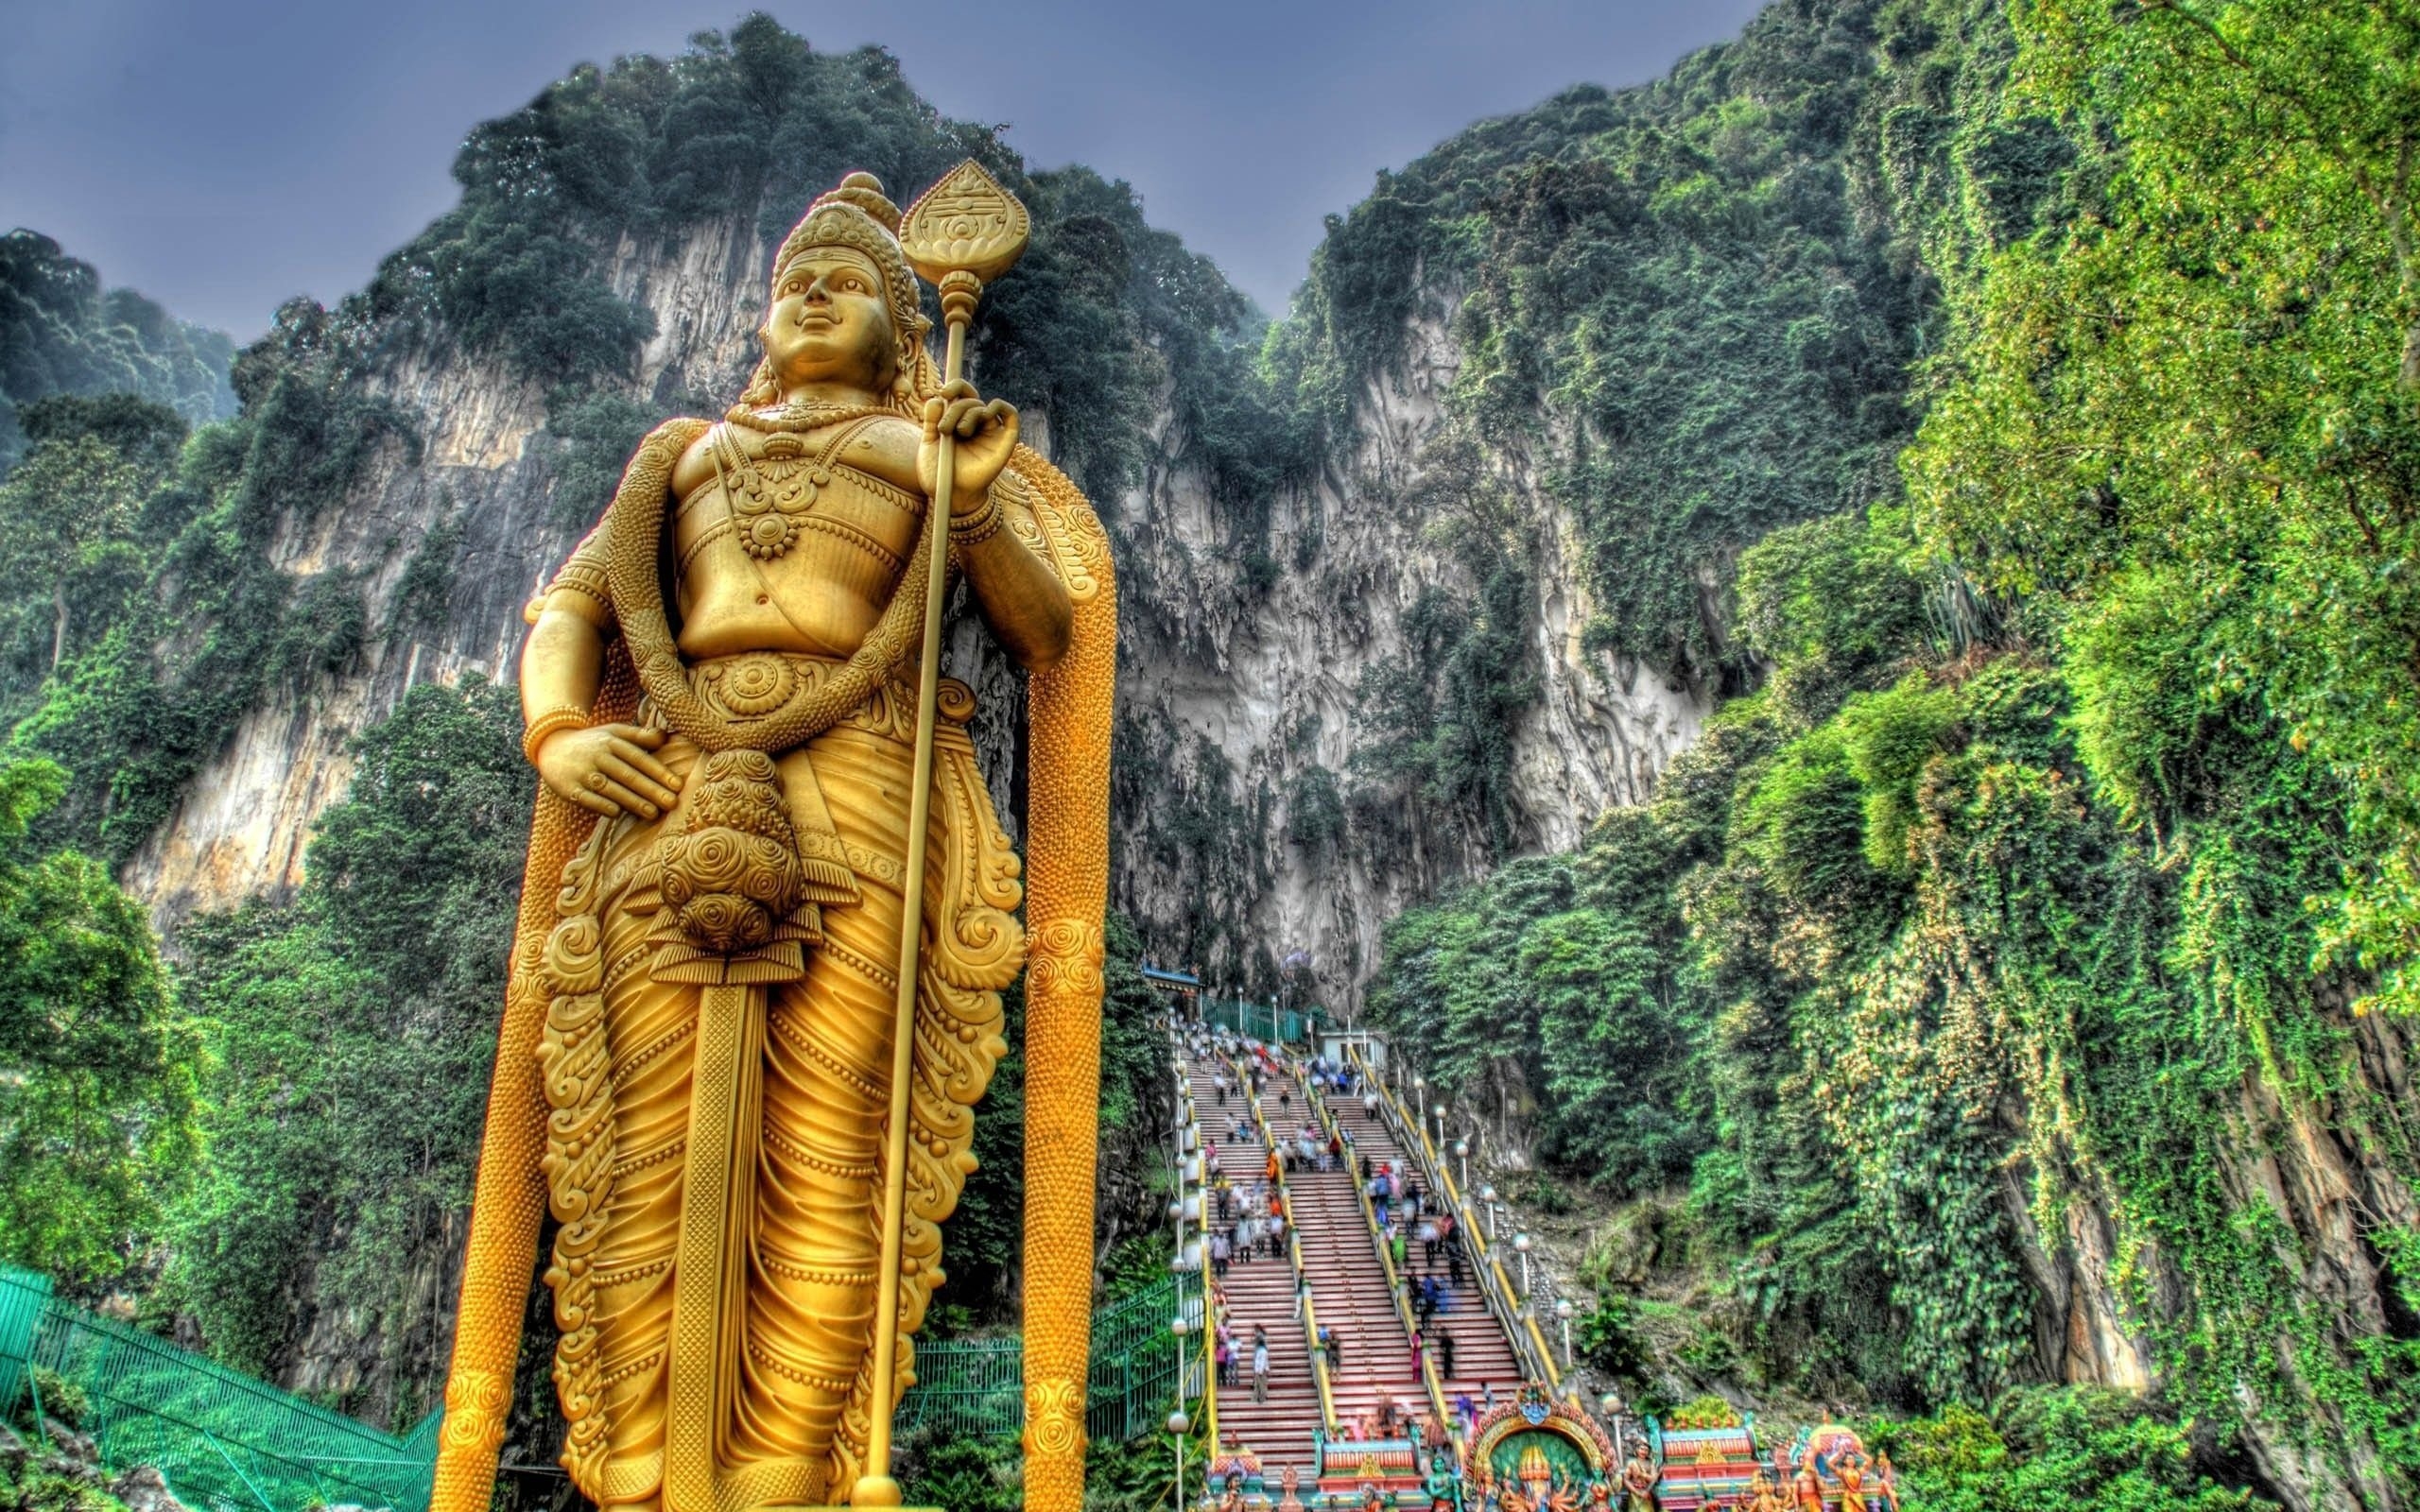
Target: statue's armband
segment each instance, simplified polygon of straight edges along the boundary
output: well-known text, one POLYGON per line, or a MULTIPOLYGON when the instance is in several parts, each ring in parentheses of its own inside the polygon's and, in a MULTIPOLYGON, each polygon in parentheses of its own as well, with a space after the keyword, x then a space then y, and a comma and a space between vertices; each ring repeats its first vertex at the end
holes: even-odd
POLYGON ((534 626, 544 611, 561 610, 575 615, 607 635, 614 628, 606 551, 612 515, 610 508, 575 549, 548 584, 525 607, 524 621, 534 626))

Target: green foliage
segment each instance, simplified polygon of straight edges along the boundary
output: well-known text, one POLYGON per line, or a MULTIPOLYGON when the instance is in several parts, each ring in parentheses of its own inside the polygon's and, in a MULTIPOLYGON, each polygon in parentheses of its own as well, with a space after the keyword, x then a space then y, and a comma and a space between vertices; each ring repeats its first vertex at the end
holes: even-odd
POLYGON ((342 497, 379 446, 409 438, 389 407, 349 383, 361 354, 361 330, 304 301, 282 308, 272 332, 237 357, 233 383, 246 408, 241 419, 198 432, 178 451, 161 424, 112 412, 88 411, 42 443, 0 490, 27 515, 42 516, 54 494, 53 465, 80 469, 71 483, 108 482, 93 518, 52 550, 18 556, 0 569, 0 623, 18 627, 13 659, 0 662, 0 713, 10 722, 9 751, 55 760, 71 773, 67 793, 43 833, 120 861, 133 852, 172 810, 188 778, 216 754, 240 717, 279 681, 302 682, 350 662, 370 633, 357 585, 336 574, 302 585, 275 565, 270 545, 280 527, 305 524, 342 497), (32 649, 23 627, 36 622, 48 634, 32 649), (72 590, 72 619, 60 594, 72 590))
POLYGON ((1308 852, 1319 855, 1344 839, 1346 820, 1341 788, 1334 772, 1322 765, 1313 762, 1303 768, 1294 780, 1288 802, 1287 839, 1308 852))
POLYGON ((1865 1435, 1870 1448, 1893 1459, 1903 1503, 1948 1512, 2252 1512, 2273 1504, 2240 1488, 2228 1488, 2195 1471, 2189 1426, 2172 1422, 2130 1395, 2100 1387, 2016 1390, 2000 1399, 1989 1416, 1953 1402, 1932 1418, 1873 1424, 1865 1435))
POLYGON ((297 900, 192 920, 183 932, 185 1001, 208 1024, 215 1053, 206 1122, 213 1158, 172 1216, 171 1291, 219 1359, 255 1372, 279 1366, 300 1332, 294 1310, 314 1294, 366 1312, 389 1355, 433 1341, 413 1338, 414 1266, 469 1197, 527 832, 533 782, 518 749, 519 708, 510 689, 472 679, 458 688, 424 684, 356 742, 354 778, 345 799, 323 814, 297 900))
POLYGON ((93 266, 67 256, 53 239, 21 228, 0 238, 0 473, 19 460, 35 427, 26 423, 25 408, 53 395, 132 394, 171 410, 196 425, 233 415, 236 405, 227 377, 235 348, 227 335, 176 320, 155 303, 130 289, 104 290, 93 266))
POLYGON ((547 431, 566 444, 554 476, 554 514, 564 523, 584 528, 599 517, 615 490, 623 469, 644 437, 667 416, 610 390, 596 390, 550 404, 547 431))
POLYGON ((1907 844, 1916 818, 1916 783, 1957 724, 1958 701, 1953 692, 1931 689, 1922 674, 1911 674, 1890 690, 1852 696, 1838 718, 1842 752, 1863 793, 1864 848, 1867 860, 1878 869, 1902 874, 1911 867, 1907 844))
POLYGON ((2041 592, 2075 617, 2070 655, 2100 696, 2085 715, 2101 723, 2084 754, 2145 821, 2174 821, 2140 806, 2192 744, 2180 699, 2242 696, 2265 706, 2280 738, 2309 751, 2341 784, 2353 843, 2338 883, 2320 889, 2330 962, 2377 973, 2381 1005, 2404 1005, 2400 967, 2420 936, 2413 835, 2420 834, 2420 737, 2408 674, 2420 611, 2406 570, 2420 523, 2420 273, 2408 221, 2420 123, 2404 64, 2420 45, 2420 16, 2408 6, 2304 8, 2259 0, 2204 5, 2047 7, 2020 22, 2014 104, 2065 125, 2078 158, 2067 176, 2082 212, 1994 249, 1949 286, 1952 340, 1941 362, 1942 393, 1906 466, 1928 532, 2008 592, 2041 592), (2194 635, 2196 675, 2158 689, 2128 688, 2127 643, 2140 632, 2169 644, 2194 635), (2154 692, 2171 708, 2161 734, 2112 721, 2154 692))
POLYGON ((1526 451, 1579 524, 1591 605, 1590 642, 1696 676, 1716 676, 1724 656, 1699 584, 1726 576, 1732 552, 1767 530, 1865 502, 1882 484, 1910 422, 1900 400, 1920 308, 1915 284, 1888 260, 1886 241, 1852 213, 1847 168, 1852 126, 1872 82, 1877 4, 1772 7, 1737 40, 1685 59, 1665 81, 1616 94, 1583 85, 1530 111, 1474 126, 1399 173, 1382 173, 1371 197, 1330 226, 1289 321, 1270 333, 1266 359, 1335 447, 1345 443, 1354 396, 1399 361, 1408 321, 1450 319, 1463 355, 1449 407, 1491 449, 1526 451))
MULTIPOLYGON (((1903 0, 1817 23, 1872 26, 1876 69, 1845 131, 1848 201, 1876 229, 1876 256, 1940 303, 1908 327, 1939 352, 1921 375, 1922 434, 1904 460, 1909 508, 1871 469, 1857 475, 1877 507, 1775 530, 1739 562, 1740 631, 1767 686, 1725 709, 1645 809, 1609 817, 1577 856, 1524 862, 1392 926, 1375 998, 1445 1082, 1489 1075, 1535 1091, 1547 1132, 1582 1107, 1535 1051, 1472 1033, 1474 1004, 1518 1030, 1570 980, 1589 1009, 1565 1036, 1622 1033, 1640 1010, 1611 951, 1615 920, 1676 910, 1684 936, 1661 954, 1661 1014, 1682 1047, 1660 1098, 1698 1132, 1688 1193, 1697 1230, 1729 1250, 1754 1369, 1933 1402, 1981 1400, 2037 1369, 2019 1243, 2056 1242, 2080 1203, 2116 1238, 2116 1280, 2170 1397, 2226 1436, 2248 1410, 2389 1501, 2420 1472, 2411 1435, 2420 1373, 2391 1260, 2373 1313, 2318 1301, 2304 1280, 2329 1240, 2323 1221, 2248 1177, 2250 1161, 2328 1128, 2391 1190, 2420 1180, 2411 1120, 2360 1058, 2375 1038, 2344 1007, 2402 1008, 2414 933, 2414 609, 2406 570, 2420 467, 2420 307, 2405 219, 2420 128, 2406 60, 2420 54, 2420 17, 2408 7, 2024 6, 1903 0), (1641 867, 1613 910, 1570 914, 1571 878, 1616 849, 1641 867)), ((2048 1398, 2022 1419, 1938 1418, 1937 1505, 2234 1505, 2242 1499, 2191 1479, 2181 1428, 2048 1398)), ((1716 96, 1685 64, 1669 87, 1699 78, 1701 150, 1748 166, 1661 175, 1639 214, 1701 243, 1756 225, 1757 111, 1716 96)), ((1511 357, 1465 371, 1465 387, 1536 385, 1511 357)), ((2368 1221, 2357 1248, 2401 1257, 2400 1231, 2368 1221)), ((1374 258, 1392 183, 1355 237, 1374 258)), ((1575 188, 1534 200, 1566 217, 1589 203, 1575 188)), ((1619 1160, 1582 1157, 1580 1169, 1618 1182, 1619 1160)), ((1597 1346, 1620 1354, 1620 1319, 1607 1314, 1597 1346)))
POLYGON ((97 863, 70 850, 41 851, 28 831, 63 790, 64 774, 45 762, 0 762, 0 1259, 81 1284, 117 1275, 187 1172, 197 1151, 194 1035, 175 1011, 144 911, 97 863))
POLYGON ((0 1501, 20 1512, 127 1512, 125 1505, 108 1492, 74 1476, 60 1474, 47 1467, 43 1456, 26 1456, 14 1471, 0 1463, 0 1501))
POLYGON ((37 1405, 43 1418, 54 1420, 71 1429, 78 1428, 91 1414, 92 1404, 89 1393, 82 1386, 65 1379, 46 1366, 33 1365, 28 1367, 29 1388, 21 1406, 28 1427, 37 1405))
MULTIPOLYGON (((953 1512, 1015 1512, 1024 1505, 1021 1450, 1012 1439, 932 1436, 902 1443, 900 1476, 909 1504, 948 1507, 953 1512)), ((1086 1444, 1084 1504, 1088 1512, 1178 1512, 1174 1500, 1175 1452, 1166 1434, 1150 1434, 1128 1443, 1096 1439, 1086 1444)), ((1199 1425, 1187 1435, 1184 1452, 1189 1492, 1198 1497, 1207 1444, 1199 1425)))

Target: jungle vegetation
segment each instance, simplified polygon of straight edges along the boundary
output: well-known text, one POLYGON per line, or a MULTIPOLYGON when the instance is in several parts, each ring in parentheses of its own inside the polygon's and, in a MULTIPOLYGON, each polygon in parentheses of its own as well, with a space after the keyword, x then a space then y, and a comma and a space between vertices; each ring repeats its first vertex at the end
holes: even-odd
MULTIPOLYGON (((2323 1128, 2390 1194, 2420 1179, 2409 1094, 2375 1065, 2410 1036, 2419 607, 2409 585, 2420 484, 2420 285, 2409 224, 2420 130, 2420 12, 2408 6, 1898 4, 1774 9, 1757 25, 1789 29, 1815 11, 1854 28, 1873 77, 1845 118, 1753 117, 1789 143, 1843 142, 1848 201, 1892 286, 1910 288, 1910 439, 1892 469, 1841 472, 1842 509, 1762 517, 1732 576, 1731 657, 1747 683, 1642 807, 1606 813, 1576 853, 1525 858, 1390 925, 1377 1005, 1447 1086, 1530 1106, 1540 1154, 1617 1197, 1669 1202, 1713 1257, 1744 1377, 1944 1411, 1910 1441, 1969 1466, 1996 1454, 1981 1410, 2045 1371, 2025 1255, 2081 1213, 2110 1228, 2127 1327, 2146 1336, 2167 1408, 2221 1438, 2246 1419, 2316 1449, 2370 1506, 2420 1487, 2420 1239, 2405 1211, 2366 1201, 2338 1251, 2308 1212, 2244 1181, 2265 1152, 2323 1128), (2378 1279, 2375 1306, 2315 1286, 2340 1262, 2378 1279)), ((1530 444, 1616 451, 1583 360, 1565 358, 1530 444)), ((1769 210, 1788 180, 1715 163, 1690 195, 1769 210)), ((1543 329, 1594 333, 1585 302, 1565 296, 1543 329)), ((1609 1365, 1623 1357, 1618 1317, 1597 1335, 1609 1365)), ((1496 421, 1478 392, 1466 411, 1482 435, 1496 421)), ((1737 98, 1698 119, 1750 118, 1737 98)))

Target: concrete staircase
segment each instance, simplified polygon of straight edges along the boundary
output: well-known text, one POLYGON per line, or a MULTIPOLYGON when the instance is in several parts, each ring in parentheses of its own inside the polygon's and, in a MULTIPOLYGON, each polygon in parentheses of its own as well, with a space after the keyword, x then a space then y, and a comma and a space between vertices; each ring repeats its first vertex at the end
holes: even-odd
MULTIPOLYGON (((1322 1094, 1283 1065, 1269 1072, 1257 1109, 1278 1140, 1289 1144, 1309 1125, 1326 1144, 1319 1110, 1324 1102, 1352 1142, 1336 1170, 1300 1167, 1283 1175, 1317 1320, 1337 1338, 1329 1385, 1340 1429, 1361 1419, 1385 1400, 1411 1418, 1431 1408, 1364 1209, 1358 1162, 1394 1163, 1409 1177, 1416 1171, 1381 1121, 1366 1117, 1357 1097, 1322 1094)), ((1295 1297, 1295 1271, 1283 1255, 1235 1261, 1219 1284, 1239 1360, 1234 1383, 1218 1391, 1217 1422, 1221 1442, 1251 1448, 1263 1457, 1273 1484, 1278 1468, 1294 1464, 1310 1483, 1313 1434, 1322 1427, 1322 1409, 1295 1297), (1265 1402, 1251 1400, 1250 1349, 1254 1324, 1267 1329, 1272 1366, 1265 1402)), ((1462 1284, 1449 1287, 1449 1304, 1426 1331, 1427 1349, 1441 1375, 1449 1410, 1460 1392, 1481 1403, 1491 1384, 1499 1400, 1517 1388, 1522 1376, 1512 1349, 1483 1302, 1465 1249, 1462 1284), (1454 1370, 1446 1375, 1441 1338, 1451 1336, 1454 1370)), ((1239 1199, 1263 1179, 1268 1157, 1241 1058, 1225 1066, 1230 1085, 1223 1106, 1213 1084, 1218 1061, 1188 1058, 1187 1073, 1205 1144, 1217 1149, 1220 1169, 1239 1199)), ((1410 1275, 1448 1279, 1444 1259, 1427 1263, 1415 1238, 1409 1246, 1410 1275)))
MULTIPOLYGON (((1353 1139, 1346 1155, 1354 1169, 1302 1178, 1319 1184, 1322 1211, 1340 1211, 1342 1221, 1331 1225, 1340 1255, 1340 1274, 1347 1277, 1355 1304, 1385 1326, 1370 1328, 1374 1338, 1388 1335, 1412 1402, 1425 1403, 1425 1388, 1410 1381, 1408 1337, 1386 1294, 1384 1274, 1361 1211, 1359 1160, 1366 1158, 1374 1168, 1392 1163, 1425 1186, 1416 1163, 1401 1147, 1383 1120, 1366 1115, 1358 1097, 1317 1092, 1340 1129, 1353 1139)), ((1446 1286, 1446 1304, 1424 1332, 1431 1360, 1435 1361, 1449 1408, 1458 1395, 1467 1392, 1475 1404, 1483 1404, 1490 1385, 1499 1400, 1517 1391, 1524 1374, 1499 1323, 1485 1306, 1468 1244, 1464 1244, 1461 1284, 1455 1285, 1443 1254, 1433 1263, 1425 1259, 1421 1246, 1414 1237, 1407 1245, 1409 1279, 1415 1288, 1422 1277, 1432 1276, 1446 1286), (1453 1370, 1445 1369, 1443 1338, 1452 1338, 1453 1370)), ((1327 1287, 1314 1279, 1323 1321, 1327 1287)), ((1340 1390, 1339 1414, 1350 1417, 1340 1390)))
MULTIPOLYGON (((1219 1438, 1258 1451, 1272 1468, 1290 1462, 1309 1470, 1314 1433, 1321 1425, 1321 1410, 1304 1332, 1295 1305, 1296 1280, 1290 1262, 1283 1252, 1232 1261, 1224 1276, 1212 1280, 1225 1299, 1227 1323, 1236 1349, 1234 1379, 1216 1392, 1219 1438), (1265 1402, 1253 1400, 1251 1363, 1254 1326, 1266 1329, 1271 1366, 1265 1402)), ((1188 1059, 1187 1070, 1205 1150, 1215 1149, 1235 1200, 1234 1214, 1262 1178, 1268 1152, 1253 1116, 1248 1083, 1228 1067, 1230 1087, 1222 1105, 1213 1085, 1214 1062, 1188 1059), (1235 1137, 1236 1123, 1242 1125, 1242 1138, 1235 1137)), ((1205 1204, 1205 1216, 1216 1225, 1215 1190, 1205 1204)))

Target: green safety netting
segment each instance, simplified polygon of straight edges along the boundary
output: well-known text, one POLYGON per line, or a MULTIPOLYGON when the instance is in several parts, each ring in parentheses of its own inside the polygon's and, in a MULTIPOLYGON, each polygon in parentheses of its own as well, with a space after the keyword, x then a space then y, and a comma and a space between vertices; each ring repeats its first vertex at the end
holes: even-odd
POLYGON ((416 1512, 427 1506, 437 1416, 434 1412, 407 1435, 394 1435, 281 1390, 137 1329, 95 1314, 50 1297, 47 1279, 10 1269, 0 1272, 0 1382, 13 1403, 25 1396, 27 1363, 52 1372, 89 1400, 78 1428, 93 1438, 103 1464, 114 1469, 139 1465, 156 1466, 181 1502, 215 1512, 294 1512, 338 1503, 416 1512), (28 1296, 37 1315, 29 1332, 20 1321, 28 1296))
MULTIPOLYGON (((251 1378, 153 1335, 61 1302, 43 1276, 0 1265, 0 1407, 23 1403, 29 1363, 53 1372, 91 1399, 79 1429, 93 1437, 104 1465, 114 1470, 146 1464, 158 1468, 180 1501, 210 1512, 301 1512, 331 1505, 426 1512, 441 1412, 433 1411, 406 1435, 393 1435, 251 1378)), ((1175 1400, 1181 1359, 1171 1323, 1182 1301, 1173 1275, 1095 1314, 1087 1429, 1094 1437, 1124 1439, 1155 1430, 1175 1400)), ((902 1402, 896 1429, 902 1436, 923 1429, 944 1435, 1016 1436, 1023 1428, 1020 1340, 1009 1337, 918 1344, 917 1383, 902 1402)))

